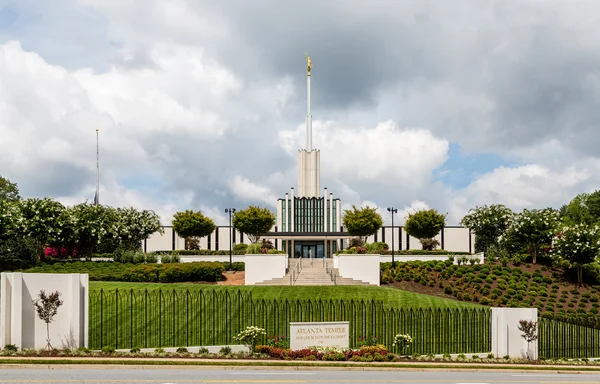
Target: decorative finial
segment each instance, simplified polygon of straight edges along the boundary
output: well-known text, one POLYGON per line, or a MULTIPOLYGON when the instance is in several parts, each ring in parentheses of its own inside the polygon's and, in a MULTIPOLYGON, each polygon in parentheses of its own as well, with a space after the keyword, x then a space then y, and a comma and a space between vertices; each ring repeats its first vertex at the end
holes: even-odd
POLYGON ((309 53, 306 53, 307 67, 307 73, 309 77, 311 75, 312 63, 312 62, 308 54, 309 53))

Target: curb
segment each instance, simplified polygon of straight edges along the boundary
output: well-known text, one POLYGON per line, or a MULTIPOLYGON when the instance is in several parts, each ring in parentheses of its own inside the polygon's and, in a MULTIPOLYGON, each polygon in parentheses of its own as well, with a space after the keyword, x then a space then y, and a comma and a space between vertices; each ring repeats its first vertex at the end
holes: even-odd
POLYGON ((0 359, 0 369, 136 369, 153 369, 244 370, 342 370, 365 371, 407 371, 484 372, 543 373, 600 374, 600 366, 579 366, 567 365, 563 366, 549 365, 502 364, 438 363, 408 363, 404 362, 388 363, 332 362, 274 361, 239 360, 188 359, 162 358, 146 358, 142 359, 130 358, 87 358, 57 357, 47 358, 25 357, 5 357, 0 359))

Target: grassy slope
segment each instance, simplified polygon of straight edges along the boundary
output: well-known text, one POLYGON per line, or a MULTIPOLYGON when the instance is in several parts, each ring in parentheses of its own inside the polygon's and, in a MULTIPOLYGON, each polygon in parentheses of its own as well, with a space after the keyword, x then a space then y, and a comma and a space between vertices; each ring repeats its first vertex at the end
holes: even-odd
POLYGON ((123 290, 159 290, 186 290, 195 291, 199 290, 234 291, 251 292, 254 299, 264 299, 293 300, 300 299, 369 300, 383 300, 386 307, 391 308, 462 308, 479 306, 475 304, 447 299, 385 287, 335 286, 298 286, 294 287, 278 286, 223 286, 206 284, 180 283, 163 284, 157 283, 95 282, 90 282, 90 290, 112 290, 116 289, 123 290))

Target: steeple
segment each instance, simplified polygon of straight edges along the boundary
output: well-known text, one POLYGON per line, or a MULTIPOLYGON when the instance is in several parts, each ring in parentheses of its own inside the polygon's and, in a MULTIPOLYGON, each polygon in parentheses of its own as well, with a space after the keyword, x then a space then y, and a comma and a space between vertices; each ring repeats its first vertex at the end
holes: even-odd
POLYGON ((320 197, 320 151, 312 149, 312 127, 311 104, 311 79, 312 61, 306 53, 307 67, 307 105, 306 128, 306 148, 298 150, 298 197, 320 197))
POLYGON ((312 127, 311 104, 311 76, 312 62, 308 54, 306 54, 307 64, 307 105, 306 128, 306 150, 310 152, 312 149, 312 127))

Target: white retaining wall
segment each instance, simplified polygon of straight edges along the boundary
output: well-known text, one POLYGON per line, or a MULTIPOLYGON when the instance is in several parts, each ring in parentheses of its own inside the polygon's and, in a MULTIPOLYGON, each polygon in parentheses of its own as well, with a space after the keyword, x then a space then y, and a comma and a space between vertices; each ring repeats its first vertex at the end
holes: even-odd
MULTIPOLYGON (((497 357, 502 357, 507 355, 513 358, 527 358, 528 344, 522 336, 522 332, 518 328, 520 320, 529 320, 537 322, 538 320, 537 308, 491 308, 492 326, 492 353, 497 357)), ((533 361, 538 359, 538 341, 536 340, 529 345, 530 357, 533 361)))
POLYGON ((42 349, 46 347, 46 323, 39 319, 32 302, 36 299, 41 290, 45 290, 47 294, 56 291, 60 292, 63 305, 58 308, 58 312, 50 326, 50 337, 52 346, 56 348, 75 348, 88 346, 88 310, 89 288, 87 274, 53 274, 31 273, 6 273, 2 272, 0 280, 0 346, 4 347, 7 344, 15 344, 19 349, 27 348, 42 349))
POLYGON ((253 285, 259 282, 276 278, 280 278, 285 276, 288 257, 286 254, 257 254, 253 255, 245 255, 245 285, 253 285))
POLYGON ((380 254, 340 254, 334 258, 334 267, 338 268, 340 277, 349 278, 362 281, 374 285, 380 286, 380 254))

